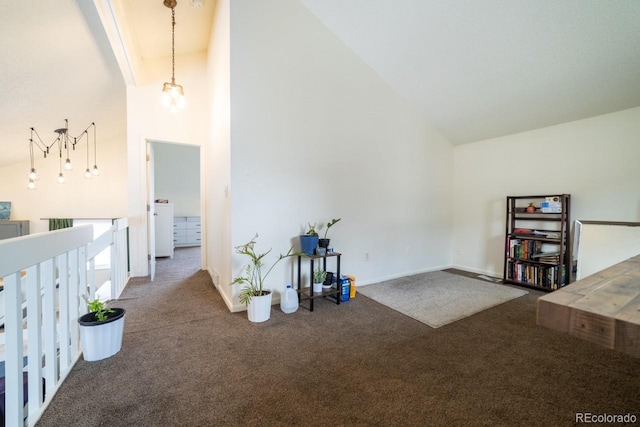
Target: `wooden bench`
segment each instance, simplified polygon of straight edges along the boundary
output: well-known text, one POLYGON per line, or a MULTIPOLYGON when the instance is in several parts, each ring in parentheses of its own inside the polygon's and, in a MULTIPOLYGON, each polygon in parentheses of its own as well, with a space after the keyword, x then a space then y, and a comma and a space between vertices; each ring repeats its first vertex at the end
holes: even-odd
POLYGON ((640 358, 640 254, 627 260, 564 287, 556 291, 538 298, 537 305, 537 323, 542 326, 580 338, 640 358))

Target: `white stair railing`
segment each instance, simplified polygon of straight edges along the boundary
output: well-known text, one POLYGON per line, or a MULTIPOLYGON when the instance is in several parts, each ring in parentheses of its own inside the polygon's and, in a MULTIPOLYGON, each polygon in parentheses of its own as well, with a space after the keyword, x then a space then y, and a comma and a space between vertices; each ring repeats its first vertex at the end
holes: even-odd
POLYGON ((84 297, 95 299, 95 256, 110 246, 111 259, 110 296, 117 299, 128 281, 126 233, 128 220, 119 218, 109 230, 93 241, 92 226, 88 225, 25 236, 0 241, 0 275, 3 279, 4 307, 0 307, 4 313, 5 379, 5 426, 35 425, 62 383, 81 354, 77 318, 88 311, 84 297), (23 377, 26 373, 28 380, 28 405, 24 407, 23 396, 24 390, 23 377), (23 370, 24 344, 25 337, 28 363, 23 370))

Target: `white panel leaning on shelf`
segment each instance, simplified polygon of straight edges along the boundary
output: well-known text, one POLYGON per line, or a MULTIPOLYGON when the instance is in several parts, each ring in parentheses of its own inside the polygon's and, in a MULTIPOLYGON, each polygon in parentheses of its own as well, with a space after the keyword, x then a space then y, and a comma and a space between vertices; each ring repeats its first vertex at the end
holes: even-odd
POLYGON ((506 196, 506 221, 504 267, 503 282, 548 291, 556 290, 571 282, 572 262, 570 243, 570 194, 557 194, 555 195, 518 196, 506 196))

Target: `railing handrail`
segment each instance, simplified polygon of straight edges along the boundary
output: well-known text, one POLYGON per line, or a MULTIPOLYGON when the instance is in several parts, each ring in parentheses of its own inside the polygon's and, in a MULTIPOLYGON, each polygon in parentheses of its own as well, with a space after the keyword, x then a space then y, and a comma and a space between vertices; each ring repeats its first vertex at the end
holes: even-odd
POLYGON ((94 256, 111 246, 111 296, 119 295, 128 280, 126 234, 127 218, 116 220, 110 229, 93 241, 93 226, 88 225, 29 235, 0 241, 0 277, 4 278, 5 319, 5 425, 21 425, 28 411, 27 423, 34 426, 81 354, 77 318, 88 311, 82 294, 93 300, 96 289, 94 256), (28 326, 26 333, 28 341, 28 407, 26 413, 23 404, 23 326, 25 319, 28 326), (43 394, 43 379, 46 386, 46 400, 43 394), (26 295, 22 295, 22 280, 26 295), (26 275, 21 278, 21 271, 26 271, 26 275), (60 301, 56 309, 56 297, 60 301), (31 363, 42 359, 43 363, 31 363), (25 307, 27 316, 23 316, 25 307))
POLYGON ((90 224, 77 227, 69 228, 46 232, 33 234, 2 240, 0 240, 0 258, 2 262, 0 265, 0 277, 3 277, 27 269, 26 268, 93 241, 92 232, 93 227, 90 224), (61 235, 66 236, 61 239, 61 235))

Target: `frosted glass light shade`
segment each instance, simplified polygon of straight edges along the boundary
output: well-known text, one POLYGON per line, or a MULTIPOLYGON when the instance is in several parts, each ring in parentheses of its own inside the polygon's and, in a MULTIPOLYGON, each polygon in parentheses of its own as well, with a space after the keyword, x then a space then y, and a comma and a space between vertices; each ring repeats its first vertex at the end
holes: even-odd
POLYGON ((184 108, 185 102, 183 86, 173 83, 165 82, 163 86, 163 106, 170 108, 174 113, 179 109, 184 108))

